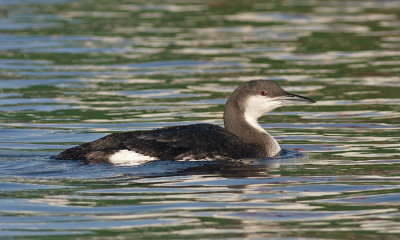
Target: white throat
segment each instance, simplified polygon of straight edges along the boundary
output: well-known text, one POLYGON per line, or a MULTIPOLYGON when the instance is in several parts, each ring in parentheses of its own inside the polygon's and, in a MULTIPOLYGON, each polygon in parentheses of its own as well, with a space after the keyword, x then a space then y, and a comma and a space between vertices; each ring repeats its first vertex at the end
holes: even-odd
POLYGON ((265 113, 270 112, 279 107, 283 105, 280 101, 276 101, 276 99, 263 96, 259 95, 261 96, 252 96, 247 99, 245 105, 245 109, 244 116, 245 120, 249 123, 249 125, 258 130, 264 133, 265 133, 269 134, 262 128, 258 122, 258 118, 259 118, 265 113))
POLYGON ((273 98, 269 98, 262 96, 252 96, 247 99, 245 104, 245 108, 244 117, 245 121, 252 127, 257 130, 261 133, 266 135, 266 137, 270 139, 270 144, 268 148, 269 149, 269 153, 271 157, 277 155, 281 150, 281 149, 277 141, 268 133, 262 128, 258 122, 258 118, 262 116, 265 113, 273 111, 276 107, 282 106, 282 103, 278 100, 273 98))

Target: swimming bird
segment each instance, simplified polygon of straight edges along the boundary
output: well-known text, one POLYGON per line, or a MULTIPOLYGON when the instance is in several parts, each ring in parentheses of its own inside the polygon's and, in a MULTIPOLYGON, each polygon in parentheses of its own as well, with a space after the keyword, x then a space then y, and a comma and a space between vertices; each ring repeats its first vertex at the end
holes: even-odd
POLYGON ((271 111, 281 106, 314 103, 316 102, 309 98, 287 92, 280 87, 277 82, 270 80, 251 80, 237 87, 227 100, 223 115, 225 128, 211 124, 197 124, 167 127, 148 131, 135 131, 116 133, 111 134, 97 140, 68 149, 53 157, 57 159, 83 160, 88 163, 96 162, 101 163, 126 164, 137 165, 148 161, 159 160, 195 160, 208 159, 225 160, 251 158, 267 158, 279 155, 281 148, 276 140, 259 125, 258 120, 263 114, 271 111))

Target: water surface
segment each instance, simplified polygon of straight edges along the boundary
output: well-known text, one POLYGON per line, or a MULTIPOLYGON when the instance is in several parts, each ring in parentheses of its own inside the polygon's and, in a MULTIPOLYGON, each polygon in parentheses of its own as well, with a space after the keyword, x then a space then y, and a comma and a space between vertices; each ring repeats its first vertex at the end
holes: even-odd
POLYGON ((82 239, 116 239, 224 239, 229 238, 266 239, 400 239, 400 142, 400 66, 400 1, 245 1, 189 1, 161 0, 150 3, 146 1, 62 0, 0 1, 0 238, 33 239, 82 239), (49 158, 61 150, 116 132, 130 130, 146 130, 160 127, 194 123, 223 124, 222 115, 225 100, 236 86, 245 81, 259 78, 277 80, 285 89, 317 100, 317 104, 281 108, 260 119, 261 124, 275 137, 286 150, 283 156, 271 159, 247 160, 232 162, 200 161, 193 162, 157 161, 138 166, 86 165, 78 161, 57 161, 49 158))

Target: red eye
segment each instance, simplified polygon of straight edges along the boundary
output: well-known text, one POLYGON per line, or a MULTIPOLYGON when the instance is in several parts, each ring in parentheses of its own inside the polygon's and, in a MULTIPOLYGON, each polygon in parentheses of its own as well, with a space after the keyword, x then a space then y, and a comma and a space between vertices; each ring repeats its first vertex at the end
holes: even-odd
POLYGON ((263 90, 259 93, 263 96, 266 96, 267 94, 268 93, 264 90, 263 90))

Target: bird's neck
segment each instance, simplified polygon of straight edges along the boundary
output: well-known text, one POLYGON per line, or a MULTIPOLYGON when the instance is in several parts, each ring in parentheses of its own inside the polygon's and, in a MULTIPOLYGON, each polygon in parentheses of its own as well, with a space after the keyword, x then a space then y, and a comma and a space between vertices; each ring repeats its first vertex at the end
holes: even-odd
POLYGON ((254 146, 259 152, 260 157, 271 157, 275 156, 279 153, 281 149, 279 145, 275 139, 262 128, 258 122, 258 118, 262 115, 261 114, 250 112, 252 111, 246 111, 246 106, 230 99, 228 99, 224 112, 224 125, 227 130, 233 133, 240 138, 246 142, 254 146))

